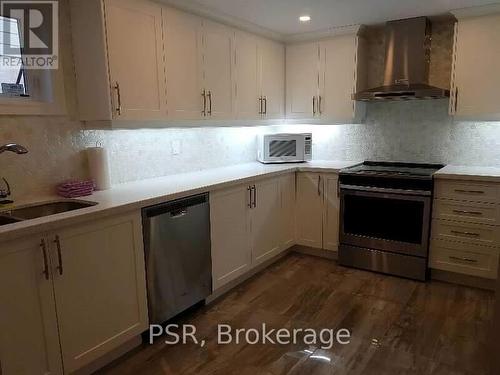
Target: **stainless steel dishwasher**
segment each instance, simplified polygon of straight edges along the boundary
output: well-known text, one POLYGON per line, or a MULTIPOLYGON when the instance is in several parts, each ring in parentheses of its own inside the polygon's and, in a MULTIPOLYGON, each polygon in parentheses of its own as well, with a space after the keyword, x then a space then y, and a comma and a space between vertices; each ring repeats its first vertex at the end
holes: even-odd
POLYGON ((188 308, 203 300, 212 293, 211 278, 210 215, 208 193, 173 201, 142 209, 145 250, 150 324, 163 323, 188 308))

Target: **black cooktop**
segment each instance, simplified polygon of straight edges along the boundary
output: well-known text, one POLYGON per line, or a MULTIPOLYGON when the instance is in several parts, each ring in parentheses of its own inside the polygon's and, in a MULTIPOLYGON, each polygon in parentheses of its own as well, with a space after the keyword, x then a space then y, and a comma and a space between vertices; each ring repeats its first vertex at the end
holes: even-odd
POLYGON ((366 186, 381 187, 399 189, 422 190, 432 190, 433 183, 433 174, 445 166, 440 164, 407 163, 401 162, 388 162, 366 161, 362 163, 345 169, 340 171, 340 183, 345 185, 366 186))
POLYGON ((379 176, 383 177, 386 176, 397 177, 399 176, 404 177, 408 176, 416 178, 431 178, 435 172, 444 167, 444 165, 438 164, 405 163, 403 162, 388 162, 366 161, 361 164, 356 165, 352 167, 346 168, 341 171, 341 174, 358 174, 379 176))

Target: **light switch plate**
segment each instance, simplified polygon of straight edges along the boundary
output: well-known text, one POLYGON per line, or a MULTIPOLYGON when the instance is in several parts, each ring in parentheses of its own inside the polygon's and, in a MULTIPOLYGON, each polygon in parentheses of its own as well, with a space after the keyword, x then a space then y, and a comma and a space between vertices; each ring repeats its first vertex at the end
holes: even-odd
POLYGON ((174 155, 179 155, 182 151, 182 144, 180 140, 172 140, 171 145, 171 154, 174 155))

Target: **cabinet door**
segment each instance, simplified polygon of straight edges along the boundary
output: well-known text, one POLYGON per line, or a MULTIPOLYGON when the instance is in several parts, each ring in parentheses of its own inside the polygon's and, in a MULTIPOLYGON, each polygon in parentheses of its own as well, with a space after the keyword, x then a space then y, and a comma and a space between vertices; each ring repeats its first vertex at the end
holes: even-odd
POLYGON ((296 233, 297 243, 301 245, 317 248, 322 248, 322 216, 323 218, 322 182, 321 175, 316 173, 297 173, 297 192, 296 215, 296 233))
POLYGON ((318 97, 319 73, 319 47, 317 43, 307 43, 303 44, 291 45, 286 46, 286 96, 287 118, 310 118, 314 117, 313 98, 318 97))
POLYGON ((153 2, 126 0, 106 0, 106 30, 110 77, 113 96, 115 118, 130 120, 141 120, 166 118, 166 84, 163 52, 161 7, 153 2))
POLYGON ((258 79, 258 60, 257 51, 258 39, 254 36, 245 32, 237 31, 236 34, 235 69, 236 83, 236 107, 238 119, 259 119, 261 110, 259 98, 260 96, 260 83, 258 79))
POLYGON ((264 111, 265 118, 270 119, 275 119, 284 118, 285 94, 285 46, 279 43, 264 39, 260 39, 259 44, 259 63, 261 94, 265 99, 264 111))
POLYGON ((251 247, 250 234, 249 211, 248 205, 250 204, 249 191, 247 185, 214 192, 210 196, 211 238, 212 266, 213 289, 216 290, 231 281, 247 272, 251 266, 251 247))
POLYGON ((252 250, 252 265, 254 266, 263 262, 271 258, 279 253, 281 236, 280 232, 282 228, 280 224, 281 214, 280 189, 280 181, 278 177, 261 181, 255 184, 254 201, 254 207, 251 212, 252 250))
POLYGON ((339 235, 339 226, 340 204, 338 189, 338 175, 334 174, 323 174, 324 198, 324 207, 323 230, 323 248, 329 250, 334 251, 338 251, 339 235))
POLYGON ((497 92, 500 85, 500 75, 497 70, 500 65, 500 14, 459 20, 457 29, 456 44, 455 78, 454 85, 457 99, 455 116, 478 119, 487 119, 496 120, 500 119, 500 105, 497 92))
POLYGON ((198 119, 202 118, 203 104, 201 81, 202 77, 202 60, 201 18, 170 8, 164 7, 163 12, 164 40, 166 59, 167 95, 168 116, 172 119, 198 119))
POLYGON ((281 226, 281 237, 280 242, 282 250, 288 249, 295 244, 295 213, 296 191, 296 187, 295 173, 280 177, 281 210, 279 222, 281 226))
POLYGON ((320 43, 321 60, 320 93, 321 98, 319 111, 322 117, 341 122, 345 121, 349 122, 352 121, 354 114, 354 103, 352 96, 355 87, 356 55, 356 35, 348 35, 338 36, 334 38, 320 43))
MULTIPOLYGON (((45 263, 41 238, 4 243, 0 244, 0 298, 1 302, 0 315, 0 373, 4 375, 33 374, 47 375, 51 374, 62 374, 62 363, 61 359, 55 306, 51 279, 47 280, 43 270, 50 272, 48 261, 48 247, 46 251, 45 263)), ((50 279, 50 273, 46 273, 50 279)))
MULTIPOLYGON (((139 213, 127 215, 77 226, 58 231, 60 253, 56 242, 53 243, 51 255, 55 267, 63 267, 54 269, 54 286, 61 344, 65 374, 77 370, 139 335, 148 328, 144 257, 142 236, 141 217, 139 213)), ((49 238, 56 239, 55 233, 49 238)))
POLYGON ((204 62, 204 87, 209 94, 207 108, 207 113, 211 119, 231 119, 234 115, 234 91, 233 87, 234 65, 233 49, 234 39, 234 32, 226 26, 212 22, 207 20, 203 20, 203 34, 204 46, 203 50, 204 62))

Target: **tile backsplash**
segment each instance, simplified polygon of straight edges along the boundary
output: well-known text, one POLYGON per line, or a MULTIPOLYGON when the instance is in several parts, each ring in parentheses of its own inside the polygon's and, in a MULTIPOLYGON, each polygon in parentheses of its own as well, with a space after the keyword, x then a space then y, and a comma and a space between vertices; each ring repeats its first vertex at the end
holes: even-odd
POLYGON ((64 117, 36 117, 18 116, 2 117, 0 123, 0 143, 13 142, 21 143, 31 150, 28 155, 16 155, 5 153, 0 156, 0 176, 6 177, 11 183, 16 199, 27 198, 52 192, 55 184, 68 178, 84 178, 89 175, 84 149, 99 142, 109 149, 110 155, 112 182, 116 184, 129 181, 254 161, 256 152, 256 135, 262 132, 275 131, 309 131, 313 133, 314 159, 357 160, 368 159, 425 162, 441 162, 450 164, 500 166, 500 123, 490 122, 456 122, 447 115, 447 102, 443 100, 369 104, 366 125, 287 125, 268 127, 175 128, 130 130, 86 130, 81 122, 70 120, 64 117))

